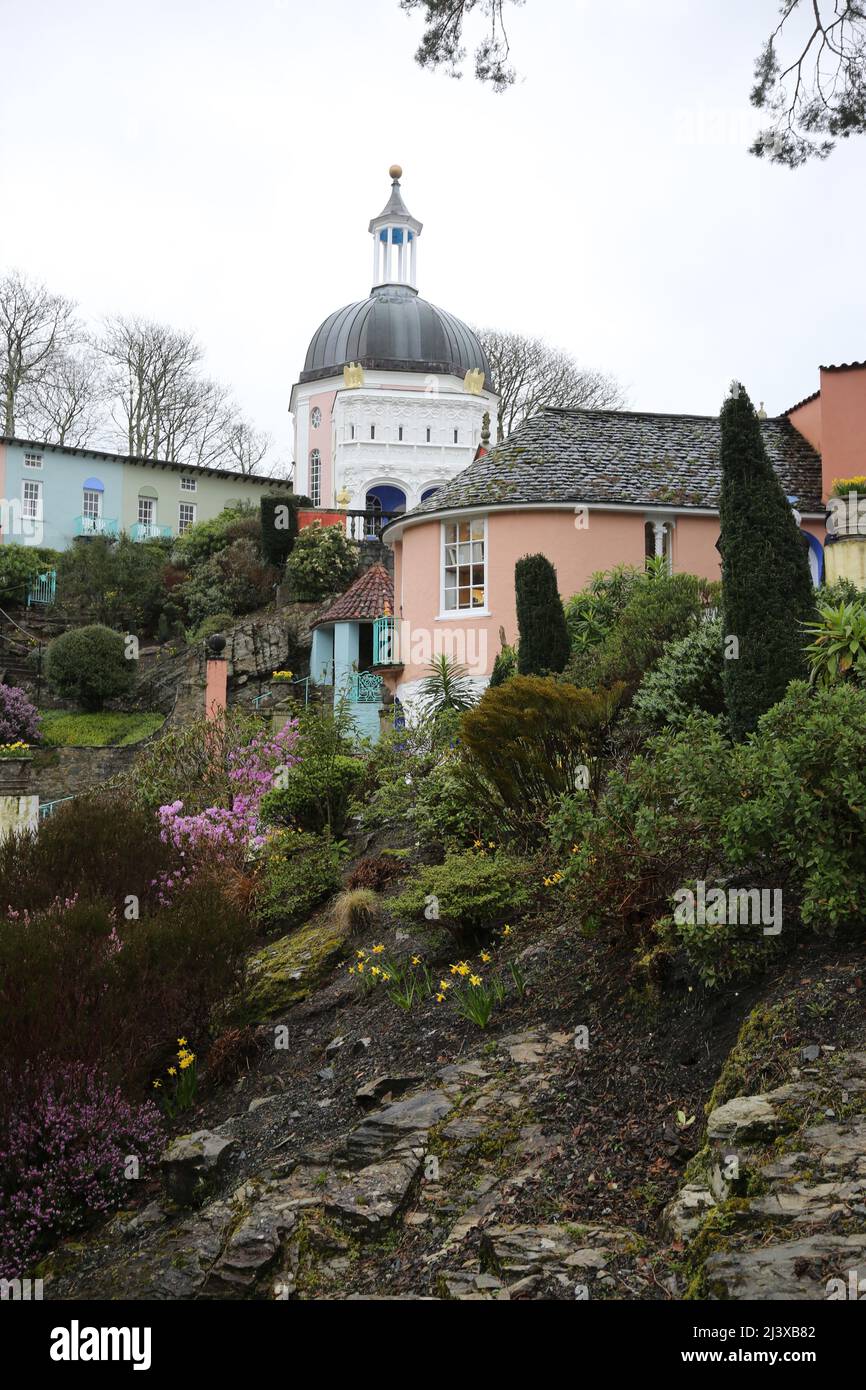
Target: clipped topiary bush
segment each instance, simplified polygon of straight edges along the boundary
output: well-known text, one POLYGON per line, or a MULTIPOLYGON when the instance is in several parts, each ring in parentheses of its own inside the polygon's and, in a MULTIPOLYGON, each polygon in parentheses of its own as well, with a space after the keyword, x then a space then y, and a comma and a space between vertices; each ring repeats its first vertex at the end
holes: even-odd
POLYGON ((796 521, 765 448, 760 423, 745 389, 737 384, 721 410, 720 550, 722 558, 723 624, 725 636, 738 638, 738 658, 724 661, 724 680, 728 715, 733 736, 740 739, 753 730, 760 715, 782 698, 790 681, 806 674, 804 625, 814 617, 814 593, 809 566, 807 542, 796 521))
POLYGON ((100 624, 67 631, 53 640, 46 649, 46 675, 50 688, 61 697, 71 699, 87 711, 100 711, 107 700, 119 698, 130 693, 135 680, 136 668, 134 660, 127 656, 126 640, 122 634, 100 624))
POLYGON ((521 558, 515 565, 516 608, 519 633, 517 668, 521 675, 540 675, 562 672, 569 657, 570 640, 561 599, 559 595, 555 567, 542 553, 521 558))

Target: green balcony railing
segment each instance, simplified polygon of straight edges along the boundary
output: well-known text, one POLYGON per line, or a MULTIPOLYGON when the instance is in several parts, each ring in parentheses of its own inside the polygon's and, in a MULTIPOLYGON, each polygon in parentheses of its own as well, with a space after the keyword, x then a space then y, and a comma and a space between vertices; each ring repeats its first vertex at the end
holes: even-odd
POLYGON ((374 621, 373 630, 373 666, 384 666, 399 665, 400 661, 398 649, 398 630, 397 621, 393 615, 384 615, 374 621))
POLYGON ((119 527, 117 519, 100 516, 82 516, 74 518, 74 533, 76 537, 83 536, 87 537, 108 535, 115 536, 119 534, 119 527))
POLYGON ((135 541, 143 541, 170 538, 172 534, 170 526, 155 523, 135 522, 130 529, 130 536, 135 541))

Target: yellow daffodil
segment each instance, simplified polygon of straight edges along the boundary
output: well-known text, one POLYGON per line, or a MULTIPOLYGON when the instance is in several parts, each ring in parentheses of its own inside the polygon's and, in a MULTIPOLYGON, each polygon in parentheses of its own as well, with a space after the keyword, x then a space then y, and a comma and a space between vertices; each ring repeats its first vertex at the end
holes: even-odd
POLYGON ((380 954, 384 952, 385 948, 383 944, 378 944, 373 946, 373 954, 380 954))
POLYGON ((492 960, 492 956, 486 951, 482 951, 480 954, 480 958, 483 963, 488 963, 492 960))
POLYGON ((482 980, 480 976, 473 974, 469 977, 469 984, 476 987, 482 985, 482 980))
POLYGON ((168 1076, 177 1076, 177 1069, 173 1066, 168 1068, 168 1076))

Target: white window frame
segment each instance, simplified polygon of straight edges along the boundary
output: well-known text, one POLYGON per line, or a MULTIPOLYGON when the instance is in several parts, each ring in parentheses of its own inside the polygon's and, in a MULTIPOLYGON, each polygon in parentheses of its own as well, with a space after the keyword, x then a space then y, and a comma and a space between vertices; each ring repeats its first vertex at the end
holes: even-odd
POLYGON ((91 488, 83 488, 82 493, 82 518, 86 520, 98 520, 102 518, 103 512, 103 492, 97 489, 91 488), (96 511, 88 510, 88 499, 96 498, 96 511))
POLYGON ((22 520, 42 522, 43 518, 43 485, 42 480, 28 479, 22 479, 22 520), (28 489, 36 489, 29 498, 28 489), (30 503, 34 504, 31 511, 30 503))
POLYGON ((316 406, 311 410, 311 428, 316 429, 320 427, 322 419, 322 413, 320 407, 316 406))
POLYGON ((44 465, 44 456, 40 453, 36 453, 29 451, 25 451, 23 461, 24 468, 34 470, 42 470, 44 465))
POLYGON ((138 499, 137 518, 138 524, 149 528, 155 526, 157 521, 156 512, 156 505, 157 499, 139 495, 138 499), (142 515, 143 508, 149 513, 146 517, 142 515))
POLYGON ((182 476, 180 480, 180 490, 186 492, 197 492, 197 479, 188 477, 182 476))
MULTIPOLYGON (((475 514, 442 521, 440 525, 440 588, 438 621, 463 620, 468 618, 489 616, 489 563, 488 516, 475 514), (452 568, 459 573, 459 563, 453 567, 446 565, 446 547, 450 544, 459 544, 459 528, 462 523, 474 524, 481 522, 482 537, 471 537, 462 544, 482 543, 483 589, 483 600, 481 606, 446 608, 445 599, 446 589, 454 588, 459 600, 459 586, 446 585, 447 569, 452 568), (448 541, 449 528, 456 526, 458 539, 448 541)), ((473 563, 470 557, 470 568, 473 563)), ((470 591, 474 586, 470 584, 470 591)))
POLYGON ((196 524, 197 518, 197 503, 185 502, 178 503, 178 536, 183 535, 190 526, 196 524), (183 513, 184 509, 188 509, 193 513, 190 519, 184 520, 183 513))
POLYGON ((321 454, 319 449, 314 449, 310 451, 309 462, 309 495, 315 507, 321 507, 321 454))

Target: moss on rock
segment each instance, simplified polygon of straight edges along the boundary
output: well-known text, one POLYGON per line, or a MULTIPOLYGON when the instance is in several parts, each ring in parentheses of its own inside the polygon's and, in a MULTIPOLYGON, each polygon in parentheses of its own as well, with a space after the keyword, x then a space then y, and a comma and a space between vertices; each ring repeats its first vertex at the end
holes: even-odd
POLYGON ((276 1017, 319 987, 335 964, 345 955, 347 932, 327 915, 312 920, 297 930, 266 946, 248 959, 245 980, 240 997, 230 1010, 231 1021, 238 1024, 254 1024, 276 1017))

